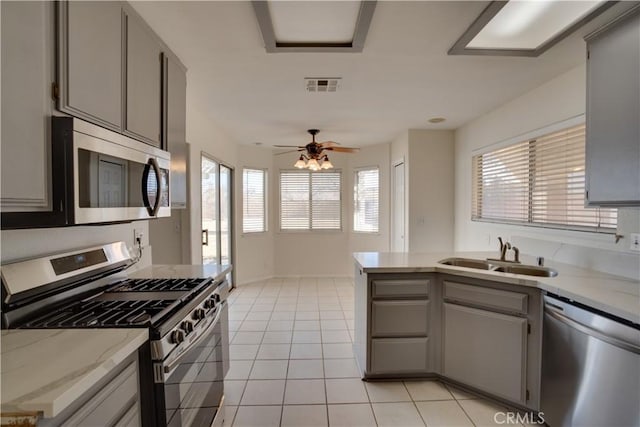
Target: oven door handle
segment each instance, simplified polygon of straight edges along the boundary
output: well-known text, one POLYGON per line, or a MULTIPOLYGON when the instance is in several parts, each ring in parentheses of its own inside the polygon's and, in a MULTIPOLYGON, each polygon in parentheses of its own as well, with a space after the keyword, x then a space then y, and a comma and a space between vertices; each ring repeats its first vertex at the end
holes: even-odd
POLYGON ((165 374, 172 372, 182 361, 186 356, 192 348, 198 346, 215 326, 218 322, 226 302, 224 302, 218 306, 218 309, 214 319, 211 322, 195 341, 192 342, 187 348, 182 351, 181 355, 169 363, 165 365, 163 370, 165 374))

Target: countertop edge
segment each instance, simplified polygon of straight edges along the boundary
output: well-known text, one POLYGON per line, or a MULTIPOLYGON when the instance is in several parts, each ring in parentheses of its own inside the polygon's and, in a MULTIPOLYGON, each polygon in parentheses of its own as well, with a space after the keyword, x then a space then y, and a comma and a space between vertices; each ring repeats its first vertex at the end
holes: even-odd
POLYGON ((90 388, 110 373, 115 367, 132 354, 149 339, 148 330, 143 328, 137 329, 133 328, 128 330, 135 330, 139 332, 110 357, 84 374, 80 380, 75 383, 67 390, 52 400, 39 402, 35 399, 31 401, 22 403, 14 403, 10 402, 2 403, 0 409, 3 413, 10 412, 17 413, 40 412, 44 418, 52 418, 58 415, 74 402, 81 398, 90 388))

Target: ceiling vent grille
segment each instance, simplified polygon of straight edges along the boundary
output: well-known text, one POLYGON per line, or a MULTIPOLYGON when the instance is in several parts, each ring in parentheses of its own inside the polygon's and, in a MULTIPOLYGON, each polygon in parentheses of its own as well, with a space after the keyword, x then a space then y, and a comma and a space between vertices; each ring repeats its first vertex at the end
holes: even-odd
POLYGON ((336 92, 340 85, 341 78, 337 77, 330 78, 305 78, 305 85, 307 92, 336 92))

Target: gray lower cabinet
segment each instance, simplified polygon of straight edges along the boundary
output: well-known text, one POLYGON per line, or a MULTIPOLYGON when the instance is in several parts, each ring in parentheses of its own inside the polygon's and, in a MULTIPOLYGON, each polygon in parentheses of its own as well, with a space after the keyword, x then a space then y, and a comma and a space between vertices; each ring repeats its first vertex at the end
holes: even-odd
POLYGON ((527 327, 527 319, 493 312, 486 310, 445 303, 443 309, 444 316, 443 325, 443 375, 447 377, 515 402, 524 403, 526 399, 527 327))
POLYGON ((587 203, 591 206, 640 206, 640 83, 640 11, 640 6, 636 6, 633 11, 587 38, 588 56, 587 64, 586 157, 586 179, 587 203))
MULTIPOLYGON (((432 366, 430 342, 432 323, 430 292, 432 279, 431 275, 421 275, 398 275, 385 277, 381 275, 373 275, 369 277, 371 291, 366 309, 368 320, 367 341, 369 349, 369 360, 367 376, 387 376, 396 374, 411 375, 427 374, 432 366)), ((356 306, 356 315, 362 315, 359 310, 356 306)))
POLYGON ((50 171, 49 160, 50 118, 54 105, 51 89, 54 79, 54 39, 54 3, 47 1, 19 2, 1 1, 0 5, 1 11, 1 60, 2 64, 1 83, 1 139, 2 143, 0 204, 3 212, 43 211, 51 209, 50 171))
POLYGON ((152 145, 160 147, 162 140, 161 130, 162 104, 162 80, 163 58, 162 48, 155 36, 140 17, 125 8, 126 34, 126 108, 125 133, 152 145))
POLYGON ((59 46, 58 52, 59 80, 59 92, 58 109, 72 115, 119 132, 122 128, 123 114, 123 87, 122 64, 123 60, 122 49, 123 38, 122 23, 123 19, 121 3, 113 1, 100 2, 90 1, 58 2, 59 46))
POLYGON ((138 377, 139 379, 137 352, 115 367, 108 375, 90 389, 86 394, 86 398, 80 401, 75 402, 56 417, 41 419, 38 423, 38 427, 79 426, 124 427, 136 427, 141 425, 138 377))
POLYGON ((382 338, 372 339, 371 344, 371 372, 377 374, 398 374, 428 372, 428 347, 429 341, 428 337, 419 337, 417 338, 382 338))

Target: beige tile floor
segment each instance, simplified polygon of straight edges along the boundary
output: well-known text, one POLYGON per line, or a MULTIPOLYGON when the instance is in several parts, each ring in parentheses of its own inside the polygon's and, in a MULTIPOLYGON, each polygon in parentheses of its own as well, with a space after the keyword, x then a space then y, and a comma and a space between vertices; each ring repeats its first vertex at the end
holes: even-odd
POLYGON ((225 425, 237 427, 250 426, 395 426, 476 426, 495 425, 494 413, 508 411, 498 404, 458 390, 437 381, 362 382, 359 376, 351 345, 354 326, 354 297, 352 280, 345 278, 284 278, 240 286, 230 294, 230 370, 225 380, 226 408, 225 425))

